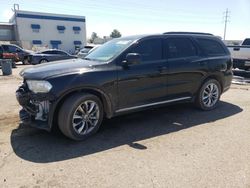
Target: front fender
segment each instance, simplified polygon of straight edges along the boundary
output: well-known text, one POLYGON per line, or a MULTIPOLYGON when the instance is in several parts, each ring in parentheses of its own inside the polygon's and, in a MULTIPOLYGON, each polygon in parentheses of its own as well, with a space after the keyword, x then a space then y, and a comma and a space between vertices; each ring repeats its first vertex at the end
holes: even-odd
POLYGON ((50 128, 51 129, 53 125, 57 122, 58 113, 62 104, 67 98, 75 93, 80 92, 85 93, 83 92, 90 93, 96 95, 101 98, 102 102, 103 100, 104 110, 107 118, 111 118, 113 116, 114 112, 114 105, 111 100, 109 96, 103 91, 99 88, 93 87, 78 87, 80 88, 75 88, 67 91, 62 94, 56 101, 54 101, 50 108, 48 119, 48 124, 50 128))

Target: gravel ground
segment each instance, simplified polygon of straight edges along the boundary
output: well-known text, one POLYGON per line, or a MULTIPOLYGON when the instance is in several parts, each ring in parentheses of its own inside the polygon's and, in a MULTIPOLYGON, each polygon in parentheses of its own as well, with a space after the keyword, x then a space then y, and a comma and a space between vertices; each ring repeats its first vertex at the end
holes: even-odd
POLYGON ((15 99, 15 91, 21 79, 17 74, 24 65, 14 70, 14 75, 6 77, 0 76, 0 187, 37 187, 137 187, 224 187, 250 187, 250 85, 232 85, 231 89, 222 96, 222 100, 217 109, 209 112, 204 112, 197 110, 188 104, 171 106, 142 112, 124 116, 105 121, 104 125, 97 135, 83 142, 74 142, 66 138, 59 133, 51 133, 19 125, 18 114, 19 107, 15 99))

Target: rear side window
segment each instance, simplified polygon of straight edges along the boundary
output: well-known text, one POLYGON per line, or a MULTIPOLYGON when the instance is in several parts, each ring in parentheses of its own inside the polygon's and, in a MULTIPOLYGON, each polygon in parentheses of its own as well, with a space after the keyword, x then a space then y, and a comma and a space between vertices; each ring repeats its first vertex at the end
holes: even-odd
POLYGON ((162 58, 162 40, 160 39, 146 39, 146 40, 139 42, 135 47, 130 50, 131 53, 139 53, 141 55, 142 61, 148 61, 161 60, 162 58))
POLYGON ((199 44, 204 52, 208 55, 210 56, 225 55, 226 55, 226 53, 224 49, 220 43, 214 40, 204 39, 199 38, 197 39, 199 43, 199 44))
POLYGON ((197 51, 196 47, 195 47, 190 39, 186 38, 167 38, 164 43, 166 51, 167 57, 167 58, 171 59, 175 58, 179 58, 188 57, 197 56, 197 51))
POLYGON ((65 52, 61 51, 54 51, 54 54, 63 55, 67 55, 65 52))
POLYGON ((250 45, 250 37, 249 39, 245 39, 242 44, 243 45, 250 45))
POLYGON ((44 51, 40 53, 44 54, 55 54, 55 52, 51 50, 52 51, 44 51))

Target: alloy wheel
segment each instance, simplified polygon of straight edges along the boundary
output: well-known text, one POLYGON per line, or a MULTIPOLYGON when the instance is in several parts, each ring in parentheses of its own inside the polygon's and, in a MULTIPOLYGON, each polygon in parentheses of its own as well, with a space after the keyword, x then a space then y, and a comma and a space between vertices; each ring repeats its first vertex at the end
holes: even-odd
POLYGON ((202 101, 204 105, 204 106, 209 107, 209 108, 214 106, 217 102, 219 98, 219 90, 218 86, 214 83, 209 83, 205 88, 203 91, 202 96, 202 101))
POLYGON ((85 101, 81 104, 78 106, 73 115, 72 122, 73 129, 77 132, 76 133, 83 135, 87 134, 93 130, 98 123, 100 115, 100 112, 98 104, 94 101, 90 100, 86 100, 88 101, 85 101))

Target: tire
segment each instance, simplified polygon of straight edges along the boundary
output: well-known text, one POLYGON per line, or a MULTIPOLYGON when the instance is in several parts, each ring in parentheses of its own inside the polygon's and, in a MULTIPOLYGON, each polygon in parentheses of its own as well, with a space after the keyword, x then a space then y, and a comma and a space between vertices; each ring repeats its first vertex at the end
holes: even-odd
POLYGON ((16 64, 13 60, 12 63, 12 68, 17 68, 16 64))
POLYGON ((98 131, 103 119, 103 107, 102 103, 98 97, 94 95, 85 93, 78 93, 71 96, 67 99, 65 101, 61 107, 59 111, 58 118, 58 124, 59 128, 64 135, 71 139, 76 140, 83 140, 89 137, 98 131), (90 113, 86 113, 86 108, 88 112, 90 113), (94 103, 96 106, 93 107, 94 103), (93 106, 92 111, 91 110, 91 106, 92 108, 93 106))
POLYGON ((221 93, 221 86, 219 82, 217 80, 213 79, 208 79, 210 80, 205 81, 198 92, 195 100, 195 104, 198 108, 202 110, 207 111, 214 109, 217 106, 220 99, 221 93))
POLYGON ((50 62, 46 59, 43 59, 39 61, 39 64, 50 62))
POLYGON ((29 65, 30 63, 28 60, 28 58, 25 58, 22 62, 23 65, 29 65))

